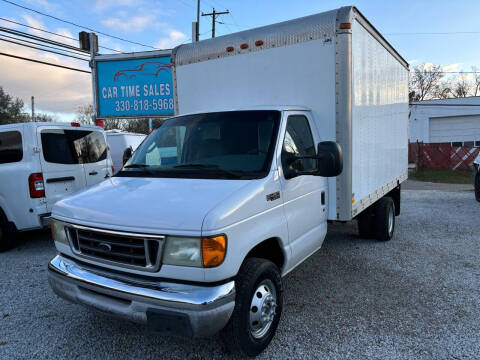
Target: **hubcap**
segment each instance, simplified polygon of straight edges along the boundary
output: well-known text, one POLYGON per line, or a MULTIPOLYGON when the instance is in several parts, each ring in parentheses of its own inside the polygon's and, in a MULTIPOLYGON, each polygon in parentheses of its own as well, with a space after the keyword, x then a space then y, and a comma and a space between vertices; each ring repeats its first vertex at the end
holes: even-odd
POLYGON ((263 337, 268 331, 275 317, 277 304, 277 298, 275 288, 272 282, 267 279, 260 283, 253 295, 250 308, 250 315, 249 319, 250 323, 250 330, 253 337, 258 339, 263 337))
POLYGON ((388 230, 389 234, 392 234, 393 230, 393 228, 394 216, 392 207, 389 208, 388 219, 388 230))

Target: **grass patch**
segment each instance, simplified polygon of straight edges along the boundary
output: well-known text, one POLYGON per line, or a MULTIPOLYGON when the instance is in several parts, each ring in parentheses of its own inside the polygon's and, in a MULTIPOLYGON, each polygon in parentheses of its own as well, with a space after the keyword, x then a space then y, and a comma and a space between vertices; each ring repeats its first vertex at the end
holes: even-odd
POLYGON ((419 170, 409 174, 409 178, 414 180, 421 181, 437 183, 465 184, 472 184, 472 172, 468 170, 459 170, 455 171, 451 170, 419 170))

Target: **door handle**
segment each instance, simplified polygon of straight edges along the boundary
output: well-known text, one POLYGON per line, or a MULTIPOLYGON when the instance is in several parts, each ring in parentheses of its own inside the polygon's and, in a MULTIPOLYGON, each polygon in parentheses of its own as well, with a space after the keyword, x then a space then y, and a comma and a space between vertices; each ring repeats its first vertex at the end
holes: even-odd
POLYGON ((99 173, 97 171, 93 171, 89 173, 89 175, 93 175, 91 176, 96 175, 99 173))

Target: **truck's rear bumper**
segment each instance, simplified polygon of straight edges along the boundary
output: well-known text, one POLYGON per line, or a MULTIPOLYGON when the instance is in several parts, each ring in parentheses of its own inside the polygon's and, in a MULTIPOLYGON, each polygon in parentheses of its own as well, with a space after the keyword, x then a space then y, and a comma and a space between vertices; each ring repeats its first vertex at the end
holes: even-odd
POLYGON ((233 281, 214 286, 203 286, 164 282, 147 281, 141 279, 129 280, 109 275, 103 271, 96 271, 61 255, 57 255, 49 264, 48 276, 50 285, 56 294, 70 301, 92 307, 103 312, 136 322, 146 324, 154 330, 177 335, 192 337, 209 336, 221 330, 227 323, 233 311, 235 300, 235 286, 233 281))

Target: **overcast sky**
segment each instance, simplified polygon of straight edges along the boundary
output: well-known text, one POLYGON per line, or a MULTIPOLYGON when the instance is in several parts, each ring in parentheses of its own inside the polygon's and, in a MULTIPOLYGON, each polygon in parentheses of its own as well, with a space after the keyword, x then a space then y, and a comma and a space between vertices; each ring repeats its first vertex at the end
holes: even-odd
MULTIPOLYGON (((439 0, 431 1, 359 0, 354 4, 387 39, 412 66, 422 63, 442 64, 449 71, 469 70, 474 65, 480 67, 480 28, 479 23, 480 1, 443 1, 439 0), (450 34, 424 34, 433 32, 450 34), (475 32, 469 34, 460 32, 475 32)), ((196 17, 196 0, 11 0, 14 2, 102 32, 159 48, 170 48, 191 39, 191 23, 196 17)), ((0 56, 0 84, 9 94, 21 98, 29 105, 31 95, 35 96, 37 110, 57 115, 58 120, 70 120, 78 106, 91 102, 91 75, 0 56)), ((225 24, 217 24, 217 36, 333 9, 345 5, 351 5, 352 1, 316 0, 201 0, 201 9, 205 12, 211 12, 213 5, 219 12, 229 8, 231 13, 218 19, 225 24)), ((20 8, 0 0, 0 17, 76 38, 82 29, 20 8)), ((30 49, 0 41, 1 52, 13 54, 88 70, 87 63, 30 49)), ((125 52, 150 50, 147 48, 99 35, 99 44, 125 52)), ((211 17, 201 17, 201 39, 210 37, 211 17)), ((77 42, 32 30, 28 32, 77 45, 77 42)), ((26 32, 26 28, 0 20, 0 26, 12 27, 26 32)))

